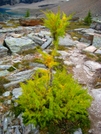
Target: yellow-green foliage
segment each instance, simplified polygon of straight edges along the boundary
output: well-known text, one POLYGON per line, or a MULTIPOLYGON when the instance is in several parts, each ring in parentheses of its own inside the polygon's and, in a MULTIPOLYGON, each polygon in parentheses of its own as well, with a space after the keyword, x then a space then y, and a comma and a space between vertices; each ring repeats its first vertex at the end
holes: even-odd
POLYGON ((34 75, 34 80, 28 80, 26 84, 22 83, 21 85, 23 94, 19 97, 18 101, 18 105, 19 103, 21 109, 23 109, 23 113, 24 123, 27 124, 33 123, 35 125, 40 125, 40 127, 45 127, 52 121, 56 123, 57 123, 63 119, 66 119, 72 122, 77 122, 77 127, 79 127, 81 125, 87 125, 88 118, 88 114, 87 109, 90 105, 91 103, 91 98, 86 89, 84 89, 73 79, 71 75, 67 74, 66 70, 60 71, 59 70, 54 74, 53 75, 52 85, 50 87, 49 80, 50 82, 49 72, 50 74, 49 70, 46 70, 42 69, 44 70, 39 70, 37 71, 35 77, 34 75))
POLYGON ((49 28, 53 38, 53 44, 55 45, 55 49, 57 49, 59 40, 59 37, 63 36, 65 33, 67 26, 71 23, 69 21, 72 17, 72 15, 71 15, 67 17, 65 13, 60 13, 60 11, 56 12, 58 13, 54 13, 51 11, 46 11, 48 12, 44 12, 44 13, 46 17, 44 20, 44 25, 48 28, 49 28))
POLYGON ((51 55, 45 52, 43 52, 40 50, 38 50, 42 56, 43 57, 39 60, 44 64, 45 64, 46 68, 47 66, 49 70, 50 69, 55 66, 59 64, 55 61, 54 56, 53 52, 51 55), (52 56, 52 54, 53 54, 53 55, 52 56))

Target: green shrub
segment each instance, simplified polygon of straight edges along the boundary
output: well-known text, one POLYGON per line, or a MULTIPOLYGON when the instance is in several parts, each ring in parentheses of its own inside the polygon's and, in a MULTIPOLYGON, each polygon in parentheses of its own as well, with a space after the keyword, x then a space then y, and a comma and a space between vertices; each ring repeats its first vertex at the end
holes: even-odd
POLYGON ((87 15, 84 19, 84 22, 88 25, 90 25, 92 22, 92 16, 90 10, 87 15))
POLYGON ((87 108, 90 106, 91 102, 91 98, 86 89, 84 89, 74 80, 70 74, 67 75, 67 74, 66 70, 61 71, 57 70, 55 74, 53 74, 52 85, 49 84, 50 80, 49 70, 38 70, 36 73, 35 77, 34 75, 34 80, 28 80, 26 84, 22 83, 21 85, 23 94, 19 97, 18 101, 17 101, 20 106, 21 110, 22 108, 24 112, 23 113, 24 122, 25 124, 29 124, 31 123, 35 125, 35 126, 39 125, 41 128, 45 127, 51 123, 52 122, 54 122, 58 124, 58 122, 64 119, 68 120, 70 122, 77 122, 77 127, 83 126, 83 128, 87 125, 88 119, 88 115, 87 108))

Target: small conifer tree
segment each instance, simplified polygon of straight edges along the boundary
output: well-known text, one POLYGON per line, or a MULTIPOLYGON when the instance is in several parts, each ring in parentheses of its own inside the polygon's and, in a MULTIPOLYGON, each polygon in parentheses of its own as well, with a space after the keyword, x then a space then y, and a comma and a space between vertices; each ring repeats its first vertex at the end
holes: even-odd
MULTIPOLYGON (((53 73, 53 67, 57 66, 60 64, 55 61, 54 55, 39 51, 41 53, 42 57, 41 61, 48 68, 46 69, 40 69, 35 72, 35 74, 32 79, 29 80, 25 82, 27 83, 21 83, 22 93, 22 94, 17 100, 19 108, 22 112, 24 121, 25 124, 29 124, 31 123, 35 125, 35 126, 39 125, 41 129, 42 128, 47 127, 50 123, 57 124, 63 120, 67 120, 67 122, 71 122, 71 123, 76 125, 75 128, 79 128, 80 126, 83 130, 86 127, 84 126, 88 127, 88 113, 87 108, 89 108, 92 99, 90 95, 88 94, 86 89, 84 89, 79 85, 77 81, 75 81, 72 77, 72 75, 68 74, 66 69, 61 70, 57 69, 55 69, 55 73, 53 73)), ((58 45, 59 37, 64 35, 66 27, 69 23, 68 21, 71 17, 71 15, 68 19, 64 13, 62 15, 62 20, 60 19, 61 17, 60 12, 55 15, 53 12, 47 12, 49 13, 45 13, 47 17, 45 21, 45 25, 49 28, 53 37, 53 41, 55 46, 55 50, 57 50, 58 45)))
POLYGON ((88 25, 90 25, 92 22, 92 16, 90 10, 87 15, 84 19, 84 22, 88 25))

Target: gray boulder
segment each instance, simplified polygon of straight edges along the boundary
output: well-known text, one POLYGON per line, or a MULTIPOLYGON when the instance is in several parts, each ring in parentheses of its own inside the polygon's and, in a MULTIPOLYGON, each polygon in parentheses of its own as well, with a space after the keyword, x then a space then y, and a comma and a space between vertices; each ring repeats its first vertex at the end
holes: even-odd
POLYGON ((101 24, 98 24, 95 29, 97 30, 101 30, 101 24))
POLYGON ((13 53, 17 53, 22 51, 26 49, 30 49, 34 47, 35 47, 35 43, 30 39, 26 37, 19 38, 7 37, 5 40, 6 45, 5 43, 5 45, 9 50, 10 51, 13 53))
POLYGON ((91 28, 95 29, 96 30, 101 30, 101 23, 97 22, 93 23, 92 23, 90 27, 91 28))

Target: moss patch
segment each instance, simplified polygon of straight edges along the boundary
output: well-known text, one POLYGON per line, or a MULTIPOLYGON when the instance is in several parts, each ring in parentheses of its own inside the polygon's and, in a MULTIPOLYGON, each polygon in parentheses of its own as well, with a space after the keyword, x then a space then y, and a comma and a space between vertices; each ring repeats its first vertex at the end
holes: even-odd
POLYGON ((39 47, 35 47, 37 48, 25 50, 18 54, 20 54, 24 56, 30 54, 34 54, 38 51, 36 50, 40 48, 39 47))
POLYGON ((7 23, 1 23, 2 27, 5 28, 18 28, 16 27, 20 26, 19 21, 12 19, 10 20, 8 20, 7 23))
POLYGON ((0 95, 1 95, 5 92, 5 88, 4 88, 3 84, 9 83, 9 79, 8 81, 5 77, 0 77, 0 95))
POLYGON ((69 33, 74 41, 75 39, 72 37, 77 37, 78 41, 82 36, 83 35, 75 31, 73 31, 69 33))
POLYGON ((10 72, 14 72, 12 71, 16 70, 16 68, 12 66, 8 69, 6 69, 10 72))
POLYGON ((85 54, 87 56, 85 60, 91 60, 96 62, 101 63, 101 55, 96 54, 87 52, 83 52, 83 54, 85 54))
POLYGON ((85 25, 86 24, 82 21, 77 21, 79 22, 71 22, 69 26, 67 27, 67 31, 72 30, 79 28, 89 28, 89 26, 85 25))

